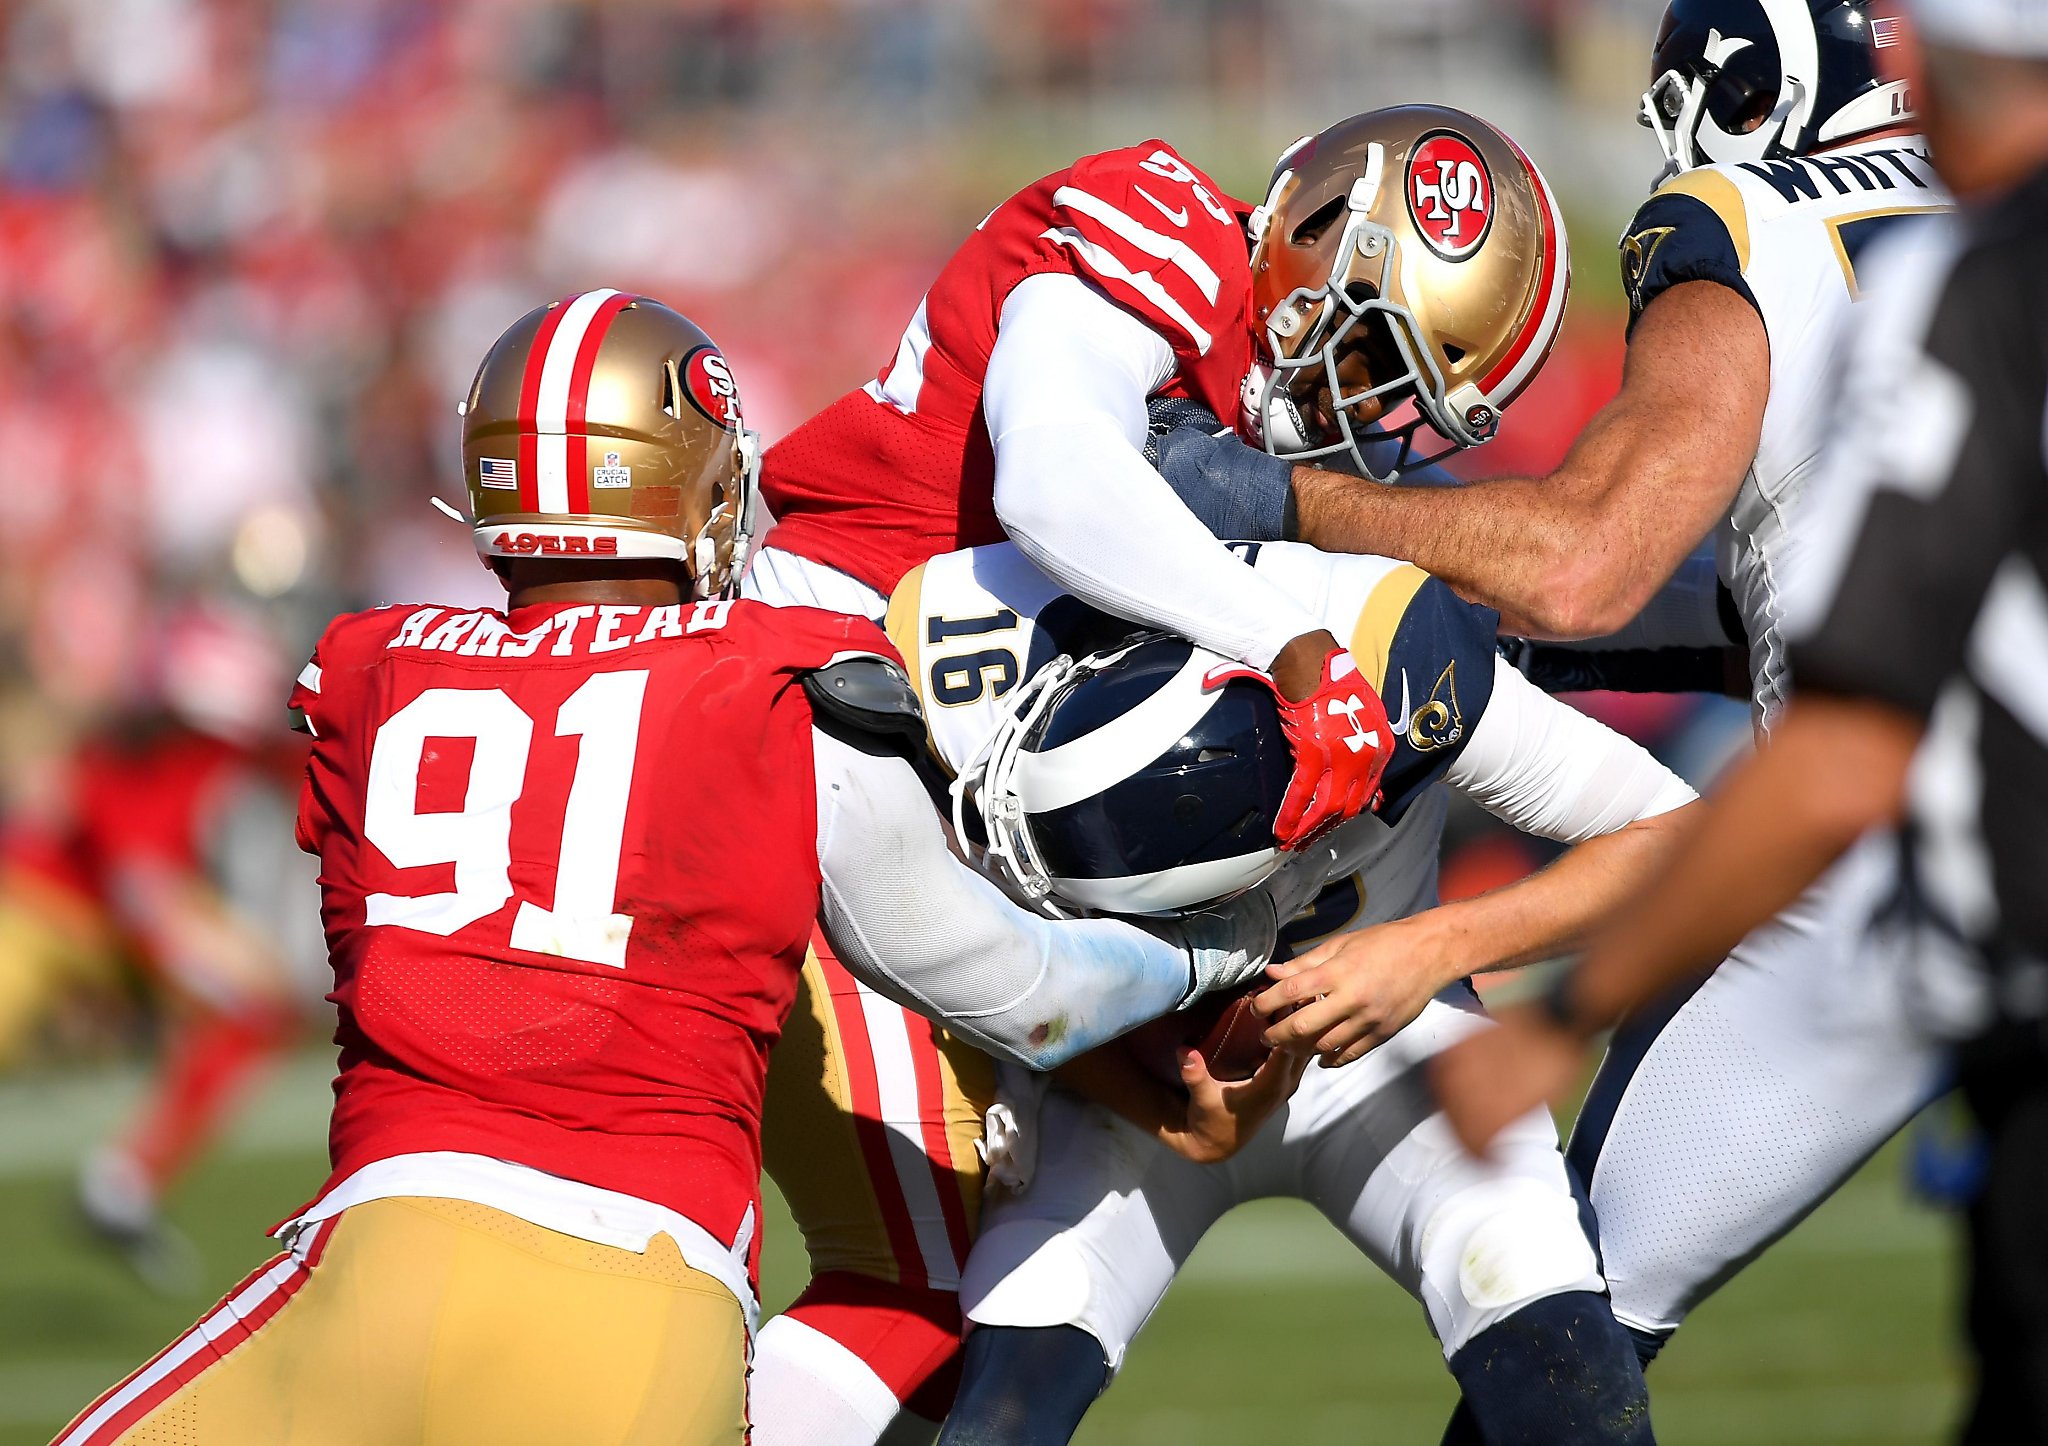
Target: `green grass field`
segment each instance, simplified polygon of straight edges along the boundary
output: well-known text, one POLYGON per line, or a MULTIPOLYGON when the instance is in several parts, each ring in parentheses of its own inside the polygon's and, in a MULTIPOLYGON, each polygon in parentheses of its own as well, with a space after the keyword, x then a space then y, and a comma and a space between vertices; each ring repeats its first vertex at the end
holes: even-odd
MULTIPOLYGON (((1080 1436, 1096 1446, 1253 1446, 1257 1443, 1434 1443, 1455 1395, 1416 1305, 1376 1274, 1306 1205, 1265 1201, 1231 1215, 1211 1234, 1080 1436)), ((1895 1446, 1944 1440, 1961 1390, 1953 1324, 1951 1223, 1905 1200, 1895 1152, 1885 1153, 1775 1250, 1702 1310, 1651 1372, 1658 1436, 1665 1444, 1847 1442, 1895 1446)), ((325 1172, 318 1141, 326 1102, 326 1063, 309 1054, 275 1079, 222 1153, 180 1192, 174 1213, 206 1256, 209 1296, 179 1303, 153 1299, 79 1236, 68 1215, 68 1163, 117 1113, 135 1078, 131 1072, 47 1076, 0 1085, 0 1446, 41 1444, 84 1402, 188 1325, 213 1296, 270 1253, 262 1231, 314 1189, 325 1172)), ((787 1300, 802 1282, 801 1251, 778 1203, 771 1199, 764 1293, 770 1308, 787 1300)))

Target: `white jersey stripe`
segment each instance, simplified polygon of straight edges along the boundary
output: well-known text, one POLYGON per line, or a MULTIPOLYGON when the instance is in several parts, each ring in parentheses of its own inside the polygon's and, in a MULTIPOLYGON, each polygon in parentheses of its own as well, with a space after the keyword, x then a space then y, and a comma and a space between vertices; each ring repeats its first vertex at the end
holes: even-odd
POLYGON ((1211 304, 1216 301, 1220 286, 1219 278, 1205 260, 1183 241, 1164 235, 1145 226, 1114 205, 1093 194, 1072 186, 1061 186, 1052 197, 1053 205, 1093 219, 1133 246, 1176 267, 1192 280, 1211 304))
POLYGON ((539 385, 536 406, 538 511, 559 515, 569 513, 568 456, 566 421, 570 386, 578 353, 596 314, 606 301, 619 293, 612 289, 601 288, 579 294, 568 305, 548 347, 539 385))
POLYGON ((238 1329, 245 1318, 307 1268, 287 1255, 186 1333, 159 1356, 113 1392, 94 1411, 54 1442, 51 1446, 82 1446, 125 1409, 180 1369, 202 1350, 210 1350, 216 1340, 238 1329))
POLYGON ((1177 325, 1195 343, 1198 354, 1205 356, 1213 343, 1213 337, 1165 289, 1151 273, 1131 272, 1113 254, 1071 227, 1058 227, 1041 232, 1041 237, 1069 247, 1093 270, 1102 277, 1121 281, 1130 286, 1177 325))
POLYGON ((570 512, 568 485, 569 465, 568 461, 569 439, 566 435, 542 432, 536 439, 538 510, 545 514, 563 515, 570 512))
POLYGON ((957 1288, 958 1269, 934 1175, 926 1153, 917 1075, 907 1025, 910 1017, 900 1006, 874 992, 865 982, 856 980, 877 1082, 880 1117, 888 1136, 889 1149, 930 1286, 937 1289, 957 1288))
POLYGON ((864 388, 875 400, 892 406, 908 415, 916 412, 924 380, 924 363, 931 346, 927 307, 929 296, 922 298, 914 315, 901 337, 896 355, 884 378, 873 379, 864 388))

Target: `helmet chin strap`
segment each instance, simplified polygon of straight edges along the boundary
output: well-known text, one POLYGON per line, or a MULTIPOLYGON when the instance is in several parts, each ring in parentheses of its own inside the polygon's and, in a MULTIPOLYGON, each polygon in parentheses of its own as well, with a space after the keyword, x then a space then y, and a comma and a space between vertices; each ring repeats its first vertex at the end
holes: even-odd
POLYGON ((1297 405, 1285 389, 1275 385, 1275 369, 1263 362, 1255 364, 1247 374, 1241 389, 1241 412, 1247 434, 1269 452, 1279 456, 1296 455, 1314 449, 1318 444, 1297 405))
POLYGON ((742 428, 737 434, 734 444, 740 461, 737 503, 724 500, 717 504, 691 544, 693 594, 698 600, 735 599, 751 553, 761 457, 759 434, 742 428), (709 581, 717 566, 716 527, 730 514, 735 516, 729 562, 723 585, 714 588, 709 581))

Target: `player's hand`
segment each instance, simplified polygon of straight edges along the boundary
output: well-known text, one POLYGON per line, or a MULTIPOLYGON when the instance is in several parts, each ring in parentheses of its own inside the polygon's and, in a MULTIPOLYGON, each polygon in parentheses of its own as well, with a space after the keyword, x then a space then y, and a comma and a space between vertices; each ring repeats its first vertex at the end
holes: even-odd
POLYGON ((1497 1014, 1495 1025, 1438 1054, 1429 1064, 1429 1077, 1436 1098, 1462 1145, 1473 1155, 1483 1155, 1497 1134, 1535 1107, 1565 1095, 1581 1078, 1589 1045, 1580 1037, 1560 1027, 1539 1008, 1520 1005, 1497 1014))
POLYGON ((1250 1078, 1230 1083, 1213 1078, 1198 1051, 1185 1047, 1178 1052, 1181 1083, 1187 1094, 1184 1121, 1160 1130, 1160 1138, 1177 1153, 1198 1164, 1218 1163, 1235 1155, 1293 1094, 1303 1075, 1307 1059, 1278 1052, 1271 1054, 1250 1078))
POLYGON ((1349 654, 1326 632, 1297 638, 1276 660, 1271 677, 1243 667, 1220 668, 1208 676, 1211 687, 1244 675, 1265 679, 1276 693, 1283 730, 1294 756, 1295 771, 1275 821, 1275 837, 1282 849, 1297 850, 1371 805, 1394 747, 1394 737, 1381 700, 1349 654), (1320 657, 1317 672, 1304 673, 1300 656, 1320 657))
POLYGON ((1292 959, 1272 965, 1267 972, 1275 982, 1251 1000, 1254 1011, 1271 1022, 1261 1038, 1269 1047, 1305 1056, 1318 1055, 1326 1067, 1351 1063, 1402 1030, 1448 982, 1431 949, 1423 947, 1412 929, 1399 922, 1343 933, 1292 959))

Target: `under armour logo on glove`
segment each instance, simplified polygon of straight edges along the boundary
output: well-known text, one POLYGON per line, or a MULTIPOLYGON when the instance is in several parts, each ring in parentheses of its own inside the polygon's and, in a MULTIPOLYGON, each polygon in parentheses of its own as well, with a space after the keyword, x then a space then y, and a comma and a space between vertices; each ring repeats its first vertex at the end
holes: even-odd
MULTIPOLYGON (((1297 851, 1372 804, 1393 751, 1394 738, 1381 699, 1364 681, 1351 654, 1341 648, 1325 657, 1320 683, 1307 698, 1293 702, 1275 692, 1283 730, 1294 754, 1295 769, 1273 827, 1281 848, 1297 851)), ((1216 668, 1204 680, 1212 688, 1237 677, 1256 678, 1272 687, 1270 676, 1246 666, 1216 668)))
POLYGON ((1345 716, 1351 723, 1353 730, 1351 735, 1341 740, 1355 755, 1369 744, 1378 747, 1379 735, 1361 721, 1359 715, 1364 712, 1369 720, 1376 715, 1384 720, 1383 709, 1376 698, 1373 710, 1368 712, 1367 704, 1358 695, 1354 694, 1346 698, 1333 700, 1329 704, 1330 711, 1345 716))

